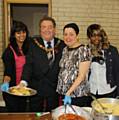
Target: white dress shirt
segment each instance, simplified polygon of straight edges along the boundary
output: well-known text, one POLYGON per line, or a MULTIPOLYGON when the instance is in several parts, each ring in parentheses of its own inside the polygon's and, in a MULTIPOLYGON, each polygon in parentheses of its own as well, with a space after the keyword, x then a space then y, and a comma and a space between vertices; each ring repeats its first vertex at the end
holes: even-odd
MULTIPOLYGON (((54 48, 54 39, 53 39, 50 41, 51 43, 52 48, 54 48)), ((47 42, 49 41, 43 40, 44 42, 45 47, 47 48, 48 46, 47 42)))

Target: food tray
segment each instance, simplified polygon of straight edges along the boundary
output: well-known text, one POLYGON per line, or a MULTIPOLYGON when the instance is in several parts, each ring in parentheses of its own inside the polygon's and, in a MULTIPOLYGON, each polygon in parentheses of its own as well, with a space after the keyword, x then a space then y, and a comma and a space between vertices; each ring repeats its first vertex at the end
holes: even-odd
POLYGON ((37 91, 31 88, 25 87, 21 88, 18 86, 12 86, 14 87, 10 87, 7 93, 12 95, 19 96, 32 96, 38 93, 37 92, 37 91))

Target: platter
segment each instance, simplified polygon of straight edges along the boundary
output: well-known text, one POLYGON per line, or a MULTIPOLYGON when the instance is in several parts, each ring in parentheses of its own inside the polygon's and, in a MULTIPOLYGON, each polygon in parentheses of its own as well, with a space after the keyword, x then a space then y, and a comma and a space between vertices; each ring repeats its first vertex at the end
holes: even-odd
POLYGON ((14 86, 9 88, 7 93, 11 95, 20 96, 32 96, 38 93, 37 92, 35 89, 33 89, 28 87, 24 87, 14 86))

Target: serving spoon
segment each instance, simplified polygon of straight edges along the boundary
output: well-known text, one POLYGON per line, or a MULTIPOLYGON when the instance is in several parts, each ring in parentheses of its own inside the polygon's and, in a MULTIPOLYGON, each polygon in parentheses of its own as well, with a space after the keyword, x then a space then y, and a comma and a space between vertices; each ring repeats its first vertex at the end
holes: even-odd
POLYGON ((92 98, 94 100, 98 103, 103 111, 104 114, 112 114, 112 110, 103 106, 102 104, 94 95, 90 94, 90 95, 92 98))

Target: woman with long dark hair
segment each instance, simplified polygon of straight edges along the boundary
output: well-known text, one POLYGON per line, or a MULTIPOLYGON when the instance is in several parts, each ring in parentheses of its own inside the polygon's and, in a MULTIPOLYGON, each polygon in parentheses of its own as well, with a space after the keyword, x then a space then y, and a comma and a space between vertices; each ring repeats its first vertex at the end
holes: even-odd
POLYGON ((91 24, 87 29, 87 36, 89 40, 89 46, 91 50, 92 56, 92 63, 91 63, 89 79, 91 93, 98 98, 105 97, 111 97, 115 98, 118 94, 119 82, 119 54, 117 48, 111 45, 108 39, 108 37, 106 33, 102 27, 101 25, 97 24, 91 24))
POLYGON ((10 44, 9 42, 8 46, 3 53, 2 58, 4 65, 4 71, 3 84, 1 85, 1 89, 3 92, 3 98, 5 102, 8 112, 23 112, 26 108, 25 109, 26 103, 26 98, 15 96, 9 95, 9 94, 5 92, 7 92, 9 88, 10 87, 18 85, 21 79, 22 70, 26 60, 25 57, 26 54, 28 50, 29 42, 29 32, 26 25, 23 23, 19 21, 15 21, 11 29, 10 40, 10 44))

